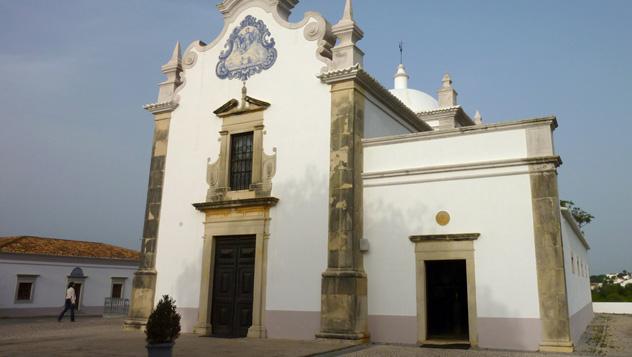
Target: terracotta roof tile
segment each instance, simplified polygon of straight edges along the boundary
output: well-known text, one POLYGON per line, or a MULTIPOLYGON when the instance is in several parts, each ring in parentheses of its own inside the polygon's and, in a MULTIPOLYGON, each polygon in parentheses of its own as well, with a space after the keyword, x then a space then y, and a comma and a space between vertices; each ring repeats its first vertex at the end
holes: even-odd
POLYGON ((137 251, 103 243, 59 239, 30 236, 17 236, 13 237, 0 237, 0 253, 26 254, 71 257, 81 257, 107 259, 130 260, 140 260, 140 253, 137 251))

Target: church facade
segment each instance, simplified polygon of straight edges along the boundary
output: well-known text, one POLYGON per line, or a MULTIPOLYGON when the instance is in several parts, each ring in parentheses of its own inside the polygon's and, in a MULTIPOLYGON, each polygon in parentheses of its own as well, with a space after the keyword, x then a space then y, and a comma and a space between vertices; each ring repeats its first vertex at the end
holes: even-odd
POLYGON ((554 351, 570 351, 592 317, 586 258, 589 247, 571 215, 560 210, 556 168, 562 163, 553 146, 554 116, 484 125, 478 113, 472 119, 458 104, 450 76, 444 76, 436 98, 408 87, 408 76, 403 65, 396 70, 394 88, 388 90, 363 69, 363 51, 357 46, 364 34, 353 18, 351 0, 347 0, 342 18, 333 26, 318 13, 308 12, 301 21, 292 24, 287 18, 298 0, 225 0, 217 6, 225 21, 223 32, 211 43, 193 42, 182 52, 178 43, 163 71, 167 78, 160 86, 157 102, 144 107, 154 115, 155 127, 140 268, 136 273, 127 328, 141 328, 159 297, 166 293, 174 297, 182 315, 183 331, 218 337, 357 339, 397 343, 464 343, 485 348, 554 351))

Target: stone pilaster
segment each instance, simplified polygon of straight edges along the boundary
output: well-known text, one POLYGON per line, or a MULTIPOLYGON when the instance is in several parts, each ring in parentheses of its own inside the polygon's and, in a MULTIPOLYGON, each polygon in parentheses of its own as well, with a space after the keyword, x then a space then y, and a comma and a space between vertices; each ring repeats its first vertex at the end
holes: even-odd
POLYGON ((180 47, 179 41, 175 46, 169 61, 161 67, 162 73, 166 76, 166 80, 159 85, 158 103, 148 104, 144 108, 154 115, 154 133, 150 168, 146 209, 141 248, 141 262, 138 270, 135 274, 133 281, 132 299, 128 316, 124 324, 126 329, 139 329, 144 326, 153 308, 157 273, 155 267, 155 263, 165 167, 167 153, 168 137, 172 113, 178 106, 175 94, 177 87, 182 83, 181 78, 182 71, 180 47))
POLYGON ((547 352, 573 352, 573 345, 570 334, 570 324, 564 266, 564 261, 558 188, 557 183, 557 175, 554 164, 532 165, 530 177, 532 198, 538 283, 540 314, 542 329, 542 340, 540 346, 540 351, 547 352))
POLYGON ((362 217, 362 205, 363 193, 361 176, 363 163, 362 147, 361 140, 363 136, 365 97, 359 89, 355 79, 333 83, 331 91, 332 99, 329 198, 328 268, 322 275, 321 306, 321 330, 317 337, 324 338, 355 339, 368 339, 367 312, 367 278, 363 266, 363 259, 360 247, 363 226, 362 217))
POLYGON ((158 105, 148 106, 147 109, 153 112, 155 121, 152 154, 150 168, 146 209, 141 250, 141 262, 138 271, 134 274, 132 296, 128 319, 124 322, 125 329, 139 329, 144 326, 153 308, 157 273, 155 267, 156 250, 157 244, 164 176, 164 171, 167 152, 168 138, 171 114, 176 105, 171 102, 158 105))
MULTIPOLYGON (((539 350, 547 352, 573 352, 573 347, 570 331, 570 324, 565 276, 563 244, 561 233, 561 215, 557 182, 557 173, 556 169, 562 162, 557 158, 552 161, 529 165, 532 203, 537 275, 541 325, 542 323, 542 338, 539 350)), ((529 158, 556 158, 554 150, 552 131, 558 126, 554 117, 542 122, 548 124, 526 128, 527 154, 529 158)))

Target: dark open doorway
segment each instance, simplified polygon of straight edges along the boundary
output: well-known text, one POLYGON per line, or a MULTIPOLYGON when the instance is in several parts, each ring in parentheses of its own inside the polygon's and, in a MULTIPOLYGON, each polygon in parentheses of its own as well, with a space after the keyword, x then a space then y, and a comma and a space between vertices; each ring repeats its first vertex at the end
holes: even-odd
POLYGON ((469 340, 466 262, 465 260, 442 260, 438 261, 425 261, 426 275, 427 319, 427 340, 456 340, 465 341, 469 340))
POLYGON ((247 337, 248 328, 252 325, 254 277, 255 247, 256 241, 254 236, 239 236, 237 237, 220 237, 216 239, 211 319, 213 336, 229 338, 240 337, 247 337))
POLYGON ((73 286, 73 287, 75 291, 76 302, 75 303, 75 308, 78 312, 80 310, 81 302, 81 294, 82 284, 80 283, 75 282, 73 286))

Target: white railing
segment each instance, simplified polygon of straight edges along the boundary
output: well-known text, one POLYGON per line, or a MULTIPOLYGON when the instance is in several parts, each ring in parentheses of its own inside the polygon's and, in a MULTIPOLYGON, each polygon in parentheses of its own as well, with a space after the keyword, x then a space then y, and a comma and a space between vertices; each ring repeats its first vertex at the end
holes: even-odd
POLYGON ((129 299, 117 298, 113 298, 109 297, 105 298, 104 309, 104 315, 127 315, 129 308, 129 299))

